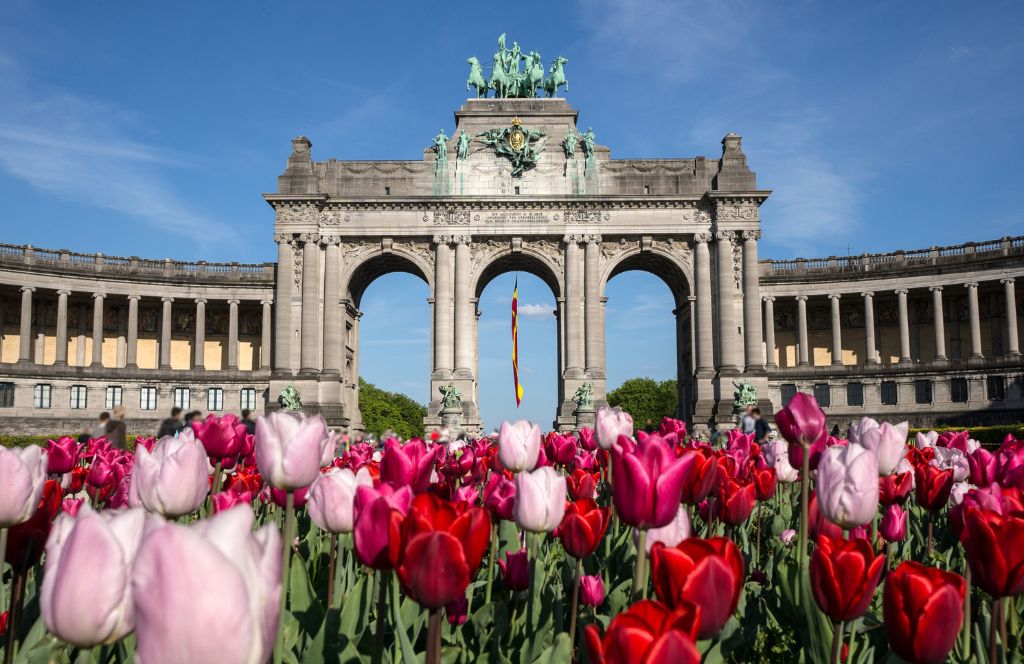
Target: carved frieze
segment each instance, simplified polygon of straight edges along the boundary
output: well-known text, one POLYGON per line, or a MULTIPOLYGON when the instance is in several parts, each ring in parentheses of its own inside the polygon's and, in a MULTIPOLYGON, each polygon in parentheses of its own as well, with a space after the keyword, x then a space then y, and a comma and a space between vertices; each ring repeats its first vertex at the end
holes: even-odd
POLYGON ((396 250, 403 250, 416 256, 423 260, 423 262, 429 265, 433 263, 433 252, 428 242, 422 242, 410 241, 408 242, 399 242, 394 245, 396 250))
POLYGON ((311 225, 315 226, 319 224, 321 220, 321 212, 319 207, 316 203, 299 201, 297 202, 280 202, 275 205, 278 223, 286 225, 311 225))
POLYGON ((433 211, 433 225, 468 225, 471 221, 471 211, 468 209, 464 209, 452 207, 446 207, 442 208, 438 208, 433 211))
POLYGON ((716 206, 715 215, 717 221, 756 221, 759 219, 758 206, 753 203, 746 203, 727 201, 722 201, 716 206))
POLYGON ((532 240, 524 242, 524 246, 528 247, 546 258, 560 270, 564 264, 562 248, 559 243, 549 240, 532 240))
MULTIPOLYGON (((565 210, 564 215, 564 223, 569 224, 597 224, 601 222, 602 218, 602 214, 600 210, 589 206, 573 206, 565 210)), ((610 218, 610 215, 607 214, 604 216, 610 218)))

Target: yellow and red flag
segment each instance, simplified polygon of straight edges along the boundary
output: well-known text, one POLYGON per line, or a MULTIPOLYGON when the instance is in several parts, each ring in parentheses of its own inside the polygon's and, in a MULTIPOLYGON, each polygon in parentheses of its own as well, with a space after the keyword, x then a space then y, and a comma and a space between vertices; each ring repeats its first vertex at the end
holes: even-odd
POLYGON ((517 407, 520 405, 523 394, 523 390, 518 378, 518 314, 517 310, 518 302, 518 279, 516 278, 512 299, 511 318, 512 344, 512 367, 515 389, 515 395, 517 407))

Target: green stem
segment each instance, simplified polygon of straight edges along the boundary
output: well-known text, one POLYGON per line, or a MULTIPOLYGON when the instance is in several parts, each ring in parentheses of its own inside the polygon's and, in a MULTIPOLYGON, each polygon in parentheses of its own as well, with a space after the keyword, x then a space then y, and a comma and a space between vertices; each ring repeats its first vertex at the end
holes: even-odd
POLYGON ((3 581, 3 576, 8 537, 8 529, 5 527, 0 529, 0 609, 6 606, 5 589, 3 581))
POLYGON ((337 534, 332 533, 330 537, 329 552, 329 562, 327 592, 327 606, 328 610, 333 608, 333 602, 335 595, 335 587, 336 573, 338 538, 337 534))
POLYGON ((290 564, 292 545, 294 521, 294 495, 293 491, 288 491, 284 516, 282 561, 282 579, 278 631, 273 656, 273 664, 279 664, 283 661, 284 641, 284 630, 285 614, 287 607, 288 592, 290 577, 290 564))
MULTIPOLYGON (((579 594, 580 585, 582 570, 582 560, 576 560, 575 566, 574 583, 570 601, 571 611, 568 631, 570 644, 574 644, 577 621, 579 594)), ((569 646, 572 650, 573 645, 569 646)))
POLYGON ((798 551, 801 576, 807 565, 807 555, 809 519, 809 464, 810 448, 804 444, 803 449, 800 479, 801 504, 800 527, 798 541, 798 551))
POLYGON ((646 541, 647 535, 646 530, 640 530, 636 556, 637 560, 631 595, 633 603, 643 599, 646 593, 646 541))
POLYGON ((9 605, 4 664, 12 664, 18 647, 18 630, 21 620, 21 616, 27 572, 16 572, 12 582, 12 593, 9 605))
POLYGON ((988 662, 991 664, 996 664, 997 660, 998 622, 998 613, 999 599, 993 599, 990 604, 990 619, 989 642, 989 649, 988 662))
POLYGON ((80 648, 77 653, 75 660, 76 664, 88 664, 91 662, 92 648, 80 648))
POLYGON ((485 590, 485 598, 484 605, 486 606, 491 603, 494 569, 496 562, 498 539, 498 523, 494 523, 492 527, 488 567, 487 572, 487 578, 485 590))
POLYGON ((218 459, 215 465, 212 487, 211 496, 219 493, 221 487, 222 477, 222 459, 218 459))
POLYGON ((442 629, 440 609, 431 609, 429 613, 428 625, 427 648, 425 660, 425 664, 440 664, 441 660, 441 631, 442 629))
POLYGON ((848 656, 852 654, 853 650, 854 642, 856 631, 854 628, 857 619, 852 620, 848 627, 849 632, 847 644, 848 650, 848 656))
POLYGON ((383 655, 385 650, 384 631, 384 627, 387 604, 387 597, 389 582, 389 576, 390 572, 382 570, 378 572, 378 595, 375 631, 375 640, 376 646, 374 649, 373 660, 376 664, 380 664, 383 660, 383 655))
POLYGON ((762 503, 759 500, 757 503, 755 517, 756 540, 755 555, 754 560, 755 566, 760 566, 760 553, 761 531, 761 518, 760 520, 762 503))
POLYGON ((839 664, 840 658, 843 629, 844 622, 834 623, 833 636, 831 650, 831 660, 832 664, 839 664))
POLYGON ((966 590, 964 600, 964 618, 961 639, 963 643, 965 654, 965 661, 970 661, 971 657, 971 643, 972 639, 971 622, 971 592, 972 588, 971 583, 971 574, 970 567, 965 563, 965 567, 964 576, 966 584, 966 590))

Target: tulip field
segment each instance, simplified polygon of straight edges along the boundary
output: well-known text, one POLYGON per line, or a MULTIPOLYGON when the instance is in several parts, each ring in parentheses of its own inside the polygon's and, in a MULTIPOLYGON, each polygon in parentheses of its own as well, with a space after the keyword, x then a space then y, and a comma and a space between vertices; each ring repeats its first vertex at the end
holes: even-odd
POLYGON ((1009 436, 999 447, 983 447, 967 431, 921 434, 908 441, 907 425, 862 419, 841 438, 829 436, 824 414, 812 397, 799 393, 775 416, 780 437, 760 445, 737 431, 723 432, 713 443, 690 436, 684 423, 665 418, 657 432, 635 432, 631 416, 617 409, 599 409, 595 430, 546 434, 529 422, 504 423, 497 438, 345 444, 317 418, 277 411, 259 419, 254 437, 235 416, 212 416, 171 438, 138 440, 133 452, 114 448, 103 438, 81 444, 67 436, 44 447, 0 448, 0 628, 3 662, 181 663, 557 663, 657 664, 702 662, 999 663, 1024 659, 1024 441, 1009 436))

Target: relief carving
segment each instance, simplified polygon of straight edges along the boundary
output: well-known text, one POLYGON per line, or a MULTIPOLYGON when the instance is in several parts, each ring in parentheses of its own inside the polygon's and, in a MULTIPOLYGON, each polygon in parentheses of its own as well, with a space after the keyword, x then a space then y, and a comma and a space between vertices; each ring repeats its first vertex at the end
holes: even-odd
POLYGON ((601 211, 590 207, 578 206, 574 206, 567 209, 564 213, 564 222, 567 224, 596 224, 601 222, 601 211))
POLYGON ((556 265, 560 271, 564 265, 563 256, 563 252, 559 243, 549 240, 532 240, 524 244, 534 251, 548 259, 551 263, 556 265))
POLYGON ((470 224, 471 218, 471 213, 469 209, 462 209, 450 207, 438 208, 434 210, 433 217, 433 225, 466 225, 470 224))
POLYGON ((321 219, 321 213, 318 205, 310 202, 283 202, 275 205, 278 223, 283 224, 293 224, 318 225, 321 219))
POLYGON ((758 208, 755 204, 745 203, 721 202, 716 209, 716 219, 719 221, 757 221, 759 217, 758 214, 758 208))

